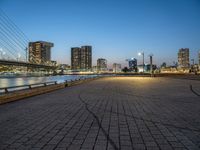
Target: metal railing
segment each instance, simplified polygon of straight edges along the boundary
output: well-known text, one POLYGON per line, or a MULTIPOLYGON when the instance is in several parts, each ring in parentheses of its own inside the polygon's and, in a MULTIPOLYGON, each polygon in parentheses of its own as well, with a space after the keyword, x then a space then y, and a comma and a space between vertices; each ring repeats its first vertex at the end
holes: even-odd
POLYGON ((64 84, 66 88, 68 85, 72 85, 75 84, 80 81, 83 81, 89 79, 94 79, 98 77, 96 76, 94 77, 83 77, 77 78, 73 80, 65 80, 64 82, 58 83, 56 82, 58 81, 53 81, 40 83, 30 84, 15 86, 6 87, 0 88, 0 94, 7 94, 11 92, 17 91, 24 90, 32 89, 38 87, 45 87, 49 85, 51 85, 64 84))
POLYGON ((38 87, 44 87, 50 85, 56 85, 57 83, 57 81, 52 81, 48 82, 38 83, 33 84, 29 84, 16 86, 12 86, 8 87, 0 88, 0 93, 7 93, 11 92, 16 91, 27 89, 30 89, 38 87))

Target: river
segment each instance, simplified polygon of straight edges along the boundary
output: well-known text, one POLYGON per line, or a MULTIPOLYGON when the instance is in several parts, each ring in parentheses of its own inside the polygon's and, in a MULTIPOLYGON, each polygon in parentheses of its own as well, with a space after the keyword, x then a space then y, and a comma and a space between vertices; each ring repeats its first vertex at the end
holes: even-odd
POLYGON ((98 75, 60 75, 58 76, 50 76, 34 77, 4 77, 0 78, 0 88, 4 88, 7 87, 23 85, 39 83, 54 81, 57 81, 58 83, 65 82, 66 80, 68 81, 77 79, 81 78, 85 77, 83 78, 88 78, 93 77, 98 75))

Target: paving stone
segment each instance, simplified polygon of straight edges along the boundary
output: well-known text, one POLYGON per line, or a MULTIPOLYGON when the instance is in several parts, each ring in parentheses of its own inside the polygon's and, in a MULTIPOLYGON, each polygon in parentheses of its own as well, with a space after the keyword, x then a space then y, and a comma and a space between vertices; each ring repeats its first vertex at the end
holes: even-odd
POLYGON ((68 149, 94 149, 99 150, 114 149, 157 150, 155 149, 168 150, 182 149, 192 150, 200 149, 200 119, 199 117, 200 103, 199 97, 190 90, 190 84, 197 92, 200 87, 199 81, 187 80, 170 78, 126 77, 114 77, 110 78, 104 78, 96 80, 80 85, 71 87, 24 99, 16 102, 0 105, 0 149, 17 149, 21 150, 26 149, 45 149, 49 150, 53 149, 57 150, 68 149))

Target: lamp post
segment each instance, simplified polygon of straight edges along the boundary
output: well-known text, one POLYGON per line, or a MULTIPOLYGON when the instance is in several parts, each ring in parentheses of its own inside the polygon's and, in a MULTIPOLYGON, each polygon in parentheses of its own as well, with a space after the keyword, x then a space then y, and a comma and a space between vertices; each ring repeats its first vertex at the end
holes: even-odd
POLYGON ((138 55, 141 56, 142 54, 143 58, 143 74, 144 72, 144 52, 139 52, 138 55))
POLYGON ((153 74, 153 63, 152 65, 153 58, 153 54, 151 54, 149 55, 150 59, 150 71, 151 77, 153 74))
POLYGON ((25 50, 26 54, 26 59, 25 57, 27 63, 28 61, 28 48, 26 46, 25 50))
POLYGON ((1 49, 0 47, 1 59, 3 59, 2 55, 3 51, 2 47, 1 49))
POLYGON ((3 56, 7 54, 5 53, 7 52, 3 51, 2 47, 0 50, 1 56, 2 61, 4 59, 3 56))
POLYGON ((21 54, 19 52, 18 54, 17 61, 20 61, 21 54))
POLYGON ((3 51, 3 56, 6 55, 6 52, 3 51))

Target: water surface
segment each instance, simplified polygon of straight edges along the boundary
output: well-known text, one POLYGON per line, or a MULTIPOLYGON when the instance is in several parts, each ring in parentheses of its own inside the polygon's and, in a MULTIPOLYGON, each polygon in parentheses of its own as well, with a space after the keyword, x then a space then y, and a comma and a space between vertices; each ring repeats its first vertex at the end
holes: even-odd
POLYGON ((3 78, 0 78, 0 88, 15 86, 31 84, 47 82, 53 81, 57 81, 58 83, 65 82, 66 80, 68 81, 77 79, 82 78, 88 78, 93 77, 98 75, 60 75, 58 76, 51 76, 35 77, 17 77, 5 78, 7 77, 3 78))

